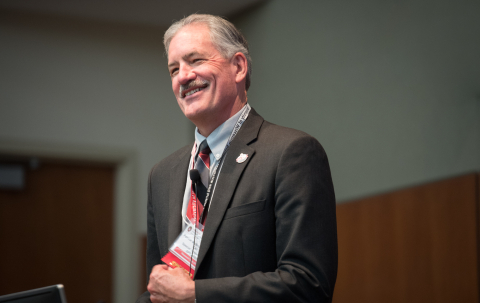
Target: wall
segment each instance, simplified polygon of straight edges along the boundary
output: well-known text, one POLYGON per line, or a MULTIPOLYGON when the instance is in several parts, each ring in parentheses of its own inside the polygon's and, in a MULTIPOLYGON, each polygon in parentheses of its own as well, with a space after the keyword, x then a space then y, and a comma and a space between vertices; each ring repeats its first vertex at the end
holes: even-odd
POLYGON ((451 1, 316 1, 298 1, 274 0, 233 20, 246 36, 249 43, 253 60, 252 86, 249 92, 249 101, 267 120, 308 132, 321 142, 329 156, 338 201, 343 201, 480 169, 480 34, 480 2, 471 0, 451 1))
MULTIPOLYGON (((135 203, 146 201, 146 186, 148 173, 153 164, 180 147, 187 144, 191 127, 179 109, 172 92, 162 45, 163 29, 80 21, 42 16, 25 15, 3 12, 0 19, 0 71, 1 110, 0 115, 0 138, 56 144, 86 145, 96 147, 128 149, 139 154, 138 193, 135 203)), ((145 217, 142 211, 141 218, 145 217)))
POLYGON ((190 141, 192 128, 179 109, 172 92, 162 46, 163 29, 104 23, 0 11, 0 150, 37 154, 54 155, 121 162, 117 169, 116 246, 116 261, 118 265, 115 273, 117 302, 133 302, 137 294, 139 266, 140 257, 135 254, 136 242, 132 240, 146 230, 146 193, 148 173, 151 167, 161 159, 190 141))
MULTIPOLYGON (((378 1, 298 1, 277 0, 268 2, 233 19, 249 40, 253 61, 253 80, 248 100, 267 120, 306 131, 320 140, 329 155, 338 201, 344 201, 480 169, 480 25, 478 1, 378 1)), ((172 94, 161 43, 162 29, 65 19, 0 11, 0 142, 12 142, 26 146, 67 146, 66 150, 80 149, 84 152, 133 154, 117 184, 133 183, 133 189, 122 198, 136 207, 121 213, 117 227, 124 222, 133 222, 134 232, 145 233, 146 185, 148 173, 153 164, 192 139, 192 126, 182 115, 172 94)), ((133 287, 123 282, 123 288, 133 287)))

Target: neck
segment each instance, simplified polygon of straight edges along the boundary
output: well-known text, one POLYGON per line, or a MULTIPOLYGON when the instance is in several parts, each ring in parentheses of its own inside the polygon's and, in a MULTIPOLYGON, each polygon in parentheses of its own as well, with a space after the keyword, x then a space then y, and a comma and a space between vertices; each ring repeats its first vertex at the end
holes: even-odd
POLYGON ((199 133, 205 137, 207 137, 217 128, 230 118, 240 111, 247 102, 246 97, 243 101, 239 99, 235 102, 228 108, 222 112, 217 114, 210 115, 201 121, 194 123, 197 126, 199 133))

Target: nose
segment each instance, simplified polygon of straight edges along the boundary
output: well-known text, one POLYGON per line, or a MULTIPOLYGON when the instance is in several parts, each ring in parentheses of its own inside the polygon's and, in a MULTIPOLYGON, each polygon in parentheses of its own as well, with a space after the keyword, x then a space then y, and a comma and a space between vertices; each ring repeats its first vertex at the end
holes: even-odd
POLYGON ((181 85, 184 85, 193 80, 196 78, 196 75, 191 67, 185 64, 181 64, 183 65, 180 65, 179 70, 177 77, 178 81, 181 85))

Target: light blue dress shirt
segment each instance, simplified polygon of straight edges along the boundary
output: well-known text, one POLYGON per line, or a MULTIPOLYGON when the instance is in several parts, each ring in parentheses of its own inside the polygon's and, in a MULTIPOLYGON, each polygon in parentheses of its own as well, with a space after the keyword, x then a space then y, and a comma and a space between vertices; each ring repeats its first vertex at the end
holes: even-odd
MULTIPOLYGON (((210 177, 214 169, 218 164, 230 136, 236 123, 246 106, 251 107, 247 103, 244 107, 217 128, 206 138, 198 132, 198 128, 195 129, 195 142, 197 147, 206 139, 212 153, 210 155, 210 177)), ((182 229, 186 228, 186 214, 191 192, 191 181, 189 176, 189 172, 192 167, 193 159, 191 155, 187 173, 187 177, 185 190, 183 200, 182 213, 183 223, 182 229)), ((219 170, 216 174, 220 174, 219 170)), ((197 149, 196 153, 198 153, 197 149)))

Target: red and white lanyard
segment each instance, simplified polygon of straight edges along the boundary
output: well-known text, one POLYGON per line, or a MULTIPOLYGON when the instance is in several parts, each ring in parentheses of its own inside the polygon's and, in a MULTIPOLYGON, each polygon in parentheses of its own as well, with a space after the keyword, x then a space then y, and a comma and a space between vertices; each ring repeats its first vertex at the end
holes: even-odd
MULTIPOLYGON (((191 185, 189 202, 187 206, 186 219, 192 222, 195 222, 203 224, 211 202, 221 168, 223 165, 223 161, 231 142, 238 132, 240 128, 247 118, 252 107, 247 103, 244 108, 235 125, 226 144, 221 156, 217 163, 212 170, 211 164, 210 166, 211 176, 207 191, 205 200, 203 205, 199 203, 193 187, 193 182, 191 185), (218 170, 219 166, 220 170, 218 170)), ((194 169, 197 144, 195 143, 192 149, 191 156, 191 167, 194 169)), ((188 221, 184 223, 188 223, 188 221)))

